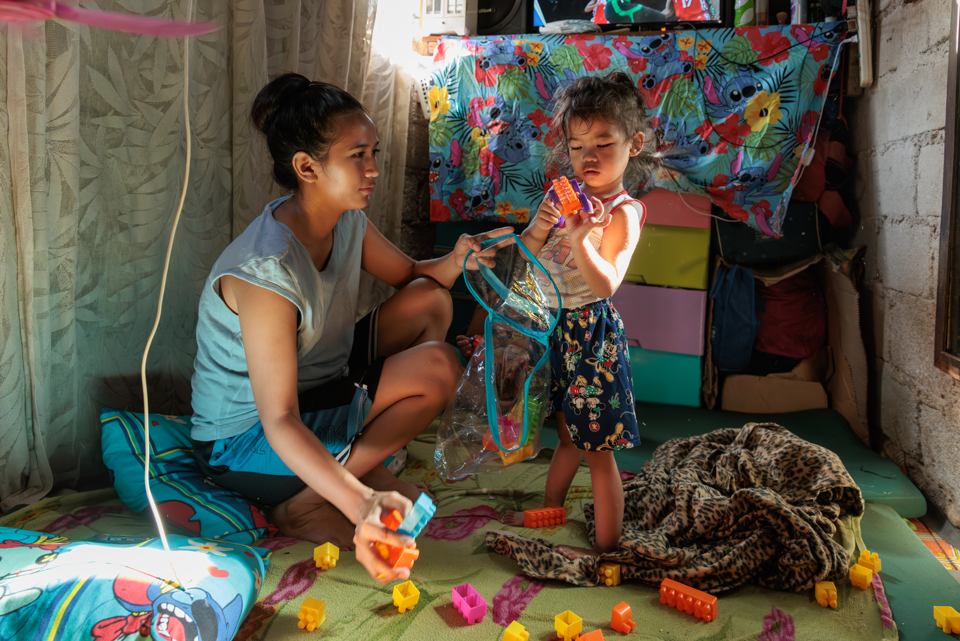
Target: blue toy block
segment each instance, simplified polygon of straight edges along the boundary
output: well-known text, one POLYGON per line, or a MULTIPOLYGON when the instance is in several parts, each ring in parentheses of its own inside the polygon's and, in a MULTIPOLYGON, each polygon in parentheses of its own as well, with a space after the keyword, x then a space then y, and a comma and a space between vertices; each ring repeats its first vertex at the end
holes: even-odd
POLYGON ((397 529, 397 532, 416 538, 436 511, 436 507, 428 495, 422 492, 412 507, 397 529))

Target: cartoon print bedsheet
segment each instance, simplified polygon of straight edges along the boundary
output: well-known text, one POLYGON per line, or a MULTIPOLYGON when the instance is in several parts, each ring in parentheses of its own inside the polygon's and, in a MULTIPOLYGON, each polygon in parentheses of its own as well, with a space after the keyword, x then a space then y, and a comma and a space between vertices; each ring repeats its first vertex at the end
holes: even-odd
POLYGON ((552 177, 543 163, 546 148, 555 144, 548 127, 555 90, 579 76, 623 71, 635 78, 646 100, 649 118, 658 135, 659 166, 649 185, 708 196, 731 217, 745 222, 769 236, 777 237, 800 166, 800 160, 812 139, 845 31, 843 22, 765 27, 669 32, 646 36, 538 35, 443 38, 437 48, 429 93, 431 112, 429 131, 430 155, 431 221, 497 221, 514 224, 527 222, 552 177))
POLYGON ((0 640, 42 639, 48 641, 91 639, 98 641, 128 641, 145 637, 158 641, 230 641, 256 600, 269 559, 269 550, 171 534, 168 538, 177 572, 175 577, 158 538, 134 545, 68 541, 64 537, 10 528, 0 528, 0 640))

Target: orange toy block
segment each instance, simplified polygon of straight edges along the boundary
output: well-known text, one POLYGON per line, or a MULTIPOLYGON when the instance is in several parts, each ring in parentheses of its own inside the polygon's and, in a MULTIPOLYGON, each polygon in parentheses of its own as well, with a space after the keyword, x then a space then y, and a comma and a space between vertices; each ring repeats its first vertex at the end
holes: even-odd
POLYGON ((513 621, 505 630, 501 641, 528 641, 530 635, 526 631, 524 626, 517 621, 513 621))
POLYGON ((868 549, 861 552, 861 553, 857 564, 870 570, 874 573, 879 573, 881 570, 881 561, 877 553, 870 553, 868 549))
POLYGON ((944 632, 949 634, 954 633, 960 633, 960 614, 954 608, 946 606, 934 606, 934 615, 938 628, 942 628, 944 632))
POLYGON ((554 203, 560 214, 565 216, 581 210, 582 206, 567 177, 563 176, 552 181, 554 192, 559 200, 559 204, 554 203))
POLYGON ((298 627, 312 632, 324 622, 325 618, 325 602, 312 598, 307 597, 303 602, 298 613, 298 627))
POLYGON ((566 512, 564 508, 560 507, 555 507, 551 508, 542 508, 524 511, 524 527, 531 528, 537 528, 566 523, 566 512))
POLYGON ((818 603, 823 607, 837 608, 837 591, 834 583, 829 581, 816 582, 815 589, 815 597, 818 603))
POLYGON ((570 641, 579 637, 582 631, 582 618, 568 610, 563 612, 555 617, 555 630, 559 638, 565 641, 570 641))
POLYGON ((858 564, 854 564, 850 569, 849 574, 851 584, 865 590, 871 585, 873 573, 871 570, 858 564))
POLYGON ((619 564, 605 562, 600 564, 599 568, 600 580, 608 586, 615 586, 621 584, 621 569, 619 564))
POLYGON ((411 581, 407 581, 394 587, 393 594, 393 602, 395 606, 399 608, 401 614, 407 610, 412 610, 419 600, 420 592, 411 581))
POLYGON ((605 641, 601 630, 598 629, 582 635, 578 639, 578 641, 605 641))
POLYGON ((384 526, 391 530, 396 531, 399 526, 402 522, 403 518, 399 511, 393 508, 386 516, 381 516, 381 521, 384 526))
POLYGON ((632 611, 630 606, 625 602, 621 602, 612 609, 611 628, 624 634, 628 634, 636 628, 636 624, 632 619, 632 611))
POLYGON ((419 556, 419 551, 416 547, 410 548, 392 546, 378 541, 375 545, 382 558, 386 559, 392 568, 405 567, 412 570, 412 566, 419 556))
POLYGON ((313 557, 317 567, 325 571, 330 567, 335 567, 339 557, 339 548, 331 543, 328 542, 321 546, 315 548, 313 557))
POLYGON ((714 620, 717 615, 717 598, 673 580, 669 579, 664 579, 661 584, 660 593, 660 602, 697 617, 706 622, 714 620))

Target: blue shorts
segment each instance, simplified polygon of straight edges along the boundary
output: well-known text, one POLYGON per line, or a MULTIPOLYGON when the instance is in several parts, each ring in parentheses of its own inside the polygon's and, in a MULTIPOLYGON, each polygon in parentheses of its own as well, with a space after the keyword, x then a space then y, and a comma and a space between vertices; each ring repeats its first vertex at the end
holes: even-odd
POLYGON ((561 310, 559 322, 550 339, 550 359, 552 374, 550 415, 562 411, 573 444, 586 451, 608 451, 630 448, 640 444, 627 342, 622 321, 608 298, 579 308, 561 310))
MULTIPOLYGON (((379 307, 356 324, 354 344, 348 363, 348 375, 298 394, 298 402, 301 419, 339 463, 344 464, 350 456, 353 444, 360 435, 374 398, 385 359, 376 356, 376 332, 379 307)), ((296 494, 306 486, 271 447, 264 433, 262 423, 258 423, 242 433, 213 441, 194 441, 194 457, 205 476, 217 485, 234 491, 266 509, 279 504, 296 494)))

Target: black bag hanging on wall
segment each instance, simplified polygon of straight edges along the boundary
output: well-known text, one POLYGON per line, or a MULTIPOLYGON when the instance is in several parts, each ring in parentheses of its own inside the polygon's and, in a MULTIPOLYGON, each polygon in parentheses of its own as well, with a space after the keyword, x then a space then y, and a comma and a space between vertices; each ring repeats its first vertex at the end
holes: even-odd
POLYGON ((711 328, 711 336, 713 356, 720 372, 739 372, 748 366, 756 337, 760 327, 760 321, 757 310, 763 308, 757 296, 752 269, 735 266, 729 268, 720 264, 709 298, 714 301, 713 320, 711 328))

